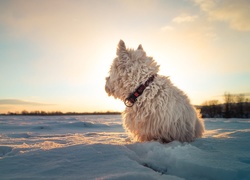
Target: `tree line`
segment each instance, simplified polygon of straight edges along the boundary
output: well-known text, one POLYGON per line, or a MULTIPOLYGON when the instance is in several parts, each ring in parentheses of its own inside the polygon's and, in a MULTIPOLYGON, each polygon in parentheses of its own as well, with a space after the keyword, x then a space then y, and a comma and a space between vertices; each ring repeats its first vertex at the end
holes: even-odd
POLYGON ((217 100, 210 100, 203 103, 199 108, 201 111, 202 117, 207 118, 250 118, 250 103, 248 98, 243 94, 230 94, 229 92, 225 92, 224 95, 224 101, 225 102, 221 103, 217 100))
POLYGON ((4 115, 17 115, 34 116, 50 116, 67 115, 113 115, 122 114, 119 112, 108 111, 106 112, 66 112, 66 113, 59 111, 50 111, 52 112, 41 111, 35 110, 37 111, 28 111, 24 110, 20 112, 9 112, 6 114, 1 114, 4 115))

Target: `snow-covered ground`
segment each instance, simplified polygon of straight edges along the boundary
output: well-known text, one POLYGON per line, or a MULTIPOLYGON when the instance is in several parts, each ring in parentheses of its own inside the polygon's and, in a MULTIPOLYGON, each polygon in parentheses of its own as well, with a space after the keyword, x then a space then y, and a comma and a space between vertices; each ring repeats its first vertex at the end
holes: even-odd
POLYGON ((192 143, 186 143, 174 142, 167 144, 161 144, 157 142, 136 143, 130 141, 123 129, 120 115, 100 115, 93 116, 87 115, 85 116, 50 116, 45 117, 33 116, 0 116, 0 179, 112 179, 192 179, 219 179, 217 180, 225 179, 229 180, 242 179, 250 179, 250 119, 205 119, 206 129, 207 129, 205 137, 192 143))

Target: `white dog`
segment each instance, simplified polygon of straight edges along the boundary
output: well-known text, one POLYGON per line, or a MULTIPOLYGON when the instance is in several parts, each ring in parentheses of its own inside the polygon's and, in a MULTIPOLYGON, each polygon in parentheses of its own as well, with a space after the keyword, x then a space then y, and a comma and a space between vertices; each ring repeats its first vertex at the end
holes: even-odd
POLYGON ((136 141, 146 141, 157 140, 161 142, 170 142, 176 140, 183 142, 189 142, 194 141, 195 138, 201 137, 205 129, 203 120, 199 118, 199 114, 191 104, 185 93, 173 85, 168 77, 158 75, 159 67, 152 57, 147 56, 141 45, 140 44, 137 50, 131 49, 126 49, 125 44, 121 39, 116 52, 117 56, 113 61, 110 71, 110 76, 106 78, 106 82, 105 89, 109 96, 111 95, 124 101, 126 108, 122 115, 124 127, 136 141))

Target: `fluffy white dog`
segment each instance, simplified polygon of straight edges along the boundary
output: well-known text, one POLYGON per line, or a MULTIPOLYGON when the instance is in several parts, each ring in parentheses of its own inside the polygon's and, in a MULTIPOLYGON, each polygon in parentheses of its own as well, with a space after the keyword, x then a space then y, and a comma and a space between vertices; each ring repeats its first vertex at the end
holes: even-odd
POLYGON ((141 45, 140 44, 137 50, 131 49, 126 49, 125 43, 121 40, 120 41, 117 48, 117 57, 114 59, 110 69, 110 76, 106 78, 106 82, 105 89, 109 96, 113 96, 120 99, 125 102, 126 108, 122 115, 124 128, 128 131, 133 138, 138 141, 148 141, 155 140, 166 143, 176 140, 183 142, 189 142, 194 141, 195 138, 202 137, 204 130, 204 124, 203 120, 199 118, 199 114, 191 104, 185 93, 173 85, 168 77, 158 75, 159 67, 152 57, 147 56, 141 45))

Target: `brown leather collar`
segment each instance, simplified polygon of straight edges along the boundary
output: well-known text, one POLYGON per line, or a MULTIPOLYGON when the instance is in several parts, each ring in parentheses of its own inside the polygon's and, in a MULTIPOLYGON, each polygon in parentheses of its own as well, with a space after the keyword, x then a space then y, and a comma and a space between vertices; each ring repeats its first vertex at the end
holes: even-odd
POLYGON ((132 93, 124 100, 124 104, 128 107, 132 107, 137 100, 137 99, 141 94, 142 96, 142 94, 146 87, 148 87, 151 82, 153 82, 154 79, 156 75, 151 75, 153 76, 149 77, 147 81, 143 84, 142 84, 132 93))

